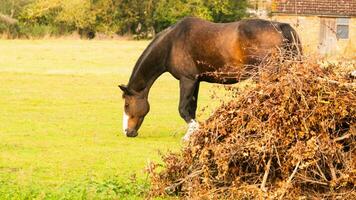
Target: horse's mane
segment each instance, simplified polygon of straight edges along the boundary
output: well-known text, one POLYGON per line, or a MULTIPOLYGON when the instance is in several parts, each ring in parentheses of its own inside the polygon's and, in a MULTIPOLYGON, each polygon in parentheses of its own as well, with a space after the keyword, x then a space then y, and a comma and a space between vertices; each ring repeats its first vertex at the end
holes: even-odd
POLYGON ((137 61, 131 75, 129 83, 131 82, 132 77, 134 77, 136 73, 142 65, 141 65, 147 57, 152 51, 162 41, 167 35, 167 34, 171 32, 175 25, 173 25, 169 27, 157 34, 148 46, 143 52, 137 61))

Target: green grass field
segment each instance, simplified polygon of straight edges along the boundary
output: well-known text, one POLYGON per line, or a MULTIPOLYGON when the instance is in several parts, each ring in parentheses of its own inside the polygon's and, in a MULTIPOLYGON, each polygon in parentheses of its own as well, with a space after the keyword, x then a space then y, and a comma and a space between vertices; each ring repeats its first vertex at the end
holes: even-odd
MULTIPOLYGON (((159 161, 160 157, 157 151, 178 150, 186 127, 185 123, 178 115, 178 82, 168 74, 161 76, 152 88, 149 98, 151 109, 144 122, 137 138, 126 138, 122 133, 122 113, 123 103, 118 85, 127 82, 135 62, 150 41, 102 41, 56 40, 30 41, 21 40, 2 40, 0 44, 0 199, 130 199, 143 197, 142 192, 146 191, 148 182, 143 170, 149 161, 159 161), (135 173, 138 181, 132 182, 130 177, 135 173)), ((199 106, 201 108, 211 104, 209 97, 212 85, 203 84, 201 88, 199 106)))

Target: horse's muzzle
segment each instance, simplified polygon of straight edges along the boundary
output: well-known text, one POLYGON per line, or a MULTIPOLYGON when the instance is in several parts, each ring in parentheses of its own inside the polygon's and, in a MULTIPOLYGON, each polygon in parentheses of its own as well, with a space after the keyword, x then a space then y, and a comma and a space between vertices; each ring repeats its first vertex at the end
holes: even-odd
POLYGON ((135 130, 126 130, 126 136, 129 137, 136 137, 138 134, 139 133, 135 130))

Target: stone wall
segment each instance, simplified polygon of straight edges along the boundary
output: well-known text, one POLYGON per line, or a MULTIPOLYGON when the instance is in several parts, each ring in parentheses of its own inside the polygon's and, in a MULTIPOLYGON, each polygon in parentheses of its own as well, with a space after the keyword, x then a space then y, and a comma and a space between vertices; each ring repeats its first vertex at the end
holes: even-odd
MULTIPOLYGON (((286 15, 287 14, 280 15, 274 14, 272 20, 289 23, 295 28, 299 35, 302 43, 305 54, 309 55, 313 55, 317 56, 321 52, 319 51, 320 45, 320 36, 321 18, 318 16, 306 15, 308 16, 286 15)), ((352 57, 355 58, 356 56, 356 17, 350 18, 349 25, 349 39, 340 39, 336 41, 336 46, 333 50, 331 56, 337 55, 338 56, 352 57)))

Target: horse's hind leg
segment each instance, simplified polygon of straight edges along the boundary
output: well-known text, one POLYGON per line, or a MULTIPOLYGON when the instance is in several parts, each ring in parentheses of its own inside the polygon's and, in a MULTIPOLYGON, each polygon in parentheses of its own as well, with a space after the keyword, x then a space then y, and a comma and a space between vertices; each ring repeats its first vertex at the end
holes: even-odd
POLYGON ((181 116, 189 125, 188 130, 186 134, 183 139, 188 140, 192 133, 198 128, 198 124, 195 120, 197 105, 199 86, 199 81, 197 80, 193 80, 185 78, 181 78, 180 83, 180 97, 179 108, 179 112, 181 116))

